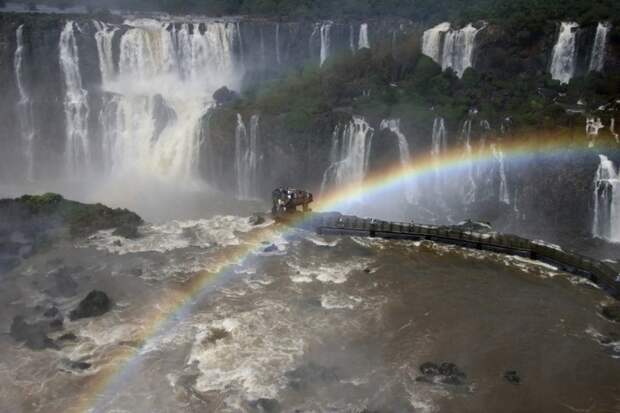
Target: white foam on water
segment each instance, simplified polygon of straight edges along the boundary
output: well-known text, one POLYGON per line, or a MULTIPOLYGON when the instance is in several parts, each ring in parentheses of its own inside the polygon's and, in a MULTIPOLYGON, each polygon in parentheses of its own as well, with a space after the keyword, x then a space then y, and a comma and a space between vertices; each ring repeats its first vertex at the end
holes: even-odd
POLYGON ((352 260, 340 263, 333 263, 329 265, 321 264, 302 266, 295 263, 287 263, 293 272, 291 276, 291 281, 298 283, 311 282, 315 280, 325 283, 341 284, 346 282, 351 272, 356 271, 360 271, 368 267, 373 261, 366 259, 360 259, 356 260, 352 260))
POLYGON ((92 247, 121 255, 130 253, 153 252, 165 252, 192 247, 205 248, 216 246, 224 246, 239 245, 241 241, 237 233, 247 233, 255 227, 248 223, 248 219, 235 216, 217 216, 209 219, 181 221, 173 221, 159 225, 146 225, 140 228, 141 237, 137 239, 128 239, 114 235, 112 230, 101 231, 89 238, 83 247, 92 247))
POLYGON ((597 330, 594 327, 590 326, 585 330, 585 333, 597 342, 602 346, 612 351, 614 353, 610 356, 615 359, 620 359, 620 340, 612 341, 597 330))
POLYGON ((339 238, 335 239, 331 241, 327 241, 325 238, 320 236, 313 233, 308 233, 305 237, 305 239, 311 242, 315 245, 321 247, 334 247, 338 245, 341 239, 339 238))
POLYGON ((251 311, 235 313, 234 318, 227 318, 213 321, 203 326, 196 336, 187 365, 195 364, 201 372, 195 386, 198 391, 203 392, 217 391, 222 392, 226 406, 232 408, 239 407, 244 400, 255 400, 261 398, 277 398, 279 390, 288 384, 284 373, 293 368, 298 358, 303 355, 306 339, 303 335, 303 329, 299 329, 299 322, 284 304, 275 301, 263 302, 251 311), (207 339, 212 329, 225 329, 227 336, 213 342, 207 339))
POLYGON ((329 292, 322 295, 321 298, 321 306, 325 309, 331 310, 332 309, 349 309, 351 310, 357 307, 363 301, 362 298, 358 297, 335 292, 329 292))

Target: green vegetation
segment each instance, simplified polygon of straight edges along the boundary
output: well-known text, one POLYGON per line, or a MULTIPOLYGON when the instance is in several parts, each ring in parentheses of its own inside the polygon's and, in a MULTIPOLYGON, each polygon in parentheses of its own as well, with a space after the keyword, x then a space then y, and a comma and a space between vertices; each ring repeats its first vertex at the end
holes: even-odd
POLYGON ((483 19, 490 21, 500 20, 514 27, 529 30, 539 28, 541 22, 560 19, 571 19, 584 23, 611 19, 615 22, 620 22, 620 3, 616 0, 422 0, 240 0, 108 0, 103 2, 99 0, 37 0, 28 2, 51 5, 64 8, 74 5, 84 5, 96 9, 106 8, 161 11, 176 13, 200 13, 212 15, 232 15, 236 14, 303 17, 316 18, 395 16, 410 18, 416 21, 437 21, 441 20, 468 21, 483 19))
MULTIPOLYGON (((613 100, 620 94, 620 73, 594 73, 582 78, 576 78, 567 86, 552 80, 542 64, 537 63, 534 56, 519 57, 511 48, 518 48, 517 43, 491 47, 491 52, 498 56, 485 56, 491 67, 481 73, 469 68, 461 80, 450 70, 443 72, 435 62, 422 54, 417 40, 409 39, 403 42, 393 54, 378 48, 331 59, 320 69, 316 67, 307 68, 291 75, 285 80, 266 83, 243 94, 243 100, 235 104, 235 110, 245 112, 258 112, 263 115, 283 118, 285 127, 291 134, 311 130, 315 121, 335 109, 361 114, 371 119, 394 117, 402 118, 418 125, 431 125, 434 117, 441 114, 454 129, 465 118, 471 108, 477 108, 481 117, 495 124, 509 116, 515 128, 537 128, 571 126, 576 119, 565 111, 580 99, 584 99, 592 110, 613 100), (561 100, 557 98, 560 93, 566 94, 561 100)), ((582 128, 582 120, 577 123, 582 128)))
POLYGON ((0 210, 4 207, 13 211, 19 211, 22 218, 28 220, 47 219, 50 227, 58 225, 68 227, 70 237, 83 237, 88 236, 100 230, 115 229, 117 234, 129 238, 137 237, 137 227, 142 224, 142 219, 134 213, 125 209, 112 209, 100 204, 89 205, 67 200, 57 194, 49 193, 39 196, 25 195, 15 200, 2 200, 0 204, 0 210))

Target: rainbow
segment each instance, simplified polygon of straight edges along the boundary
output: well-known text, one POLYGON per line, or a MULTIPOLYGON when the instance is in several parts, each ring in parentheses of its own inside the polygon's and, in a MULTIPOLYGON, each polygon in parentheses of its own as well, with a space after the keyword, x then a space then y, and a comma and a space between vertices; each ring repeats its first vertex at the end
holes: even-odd
MULTIPOLYGON (((247 259, 265 248, 265 243, 287 234, 290 228, 279 225, 273 225, 268 227, 258 228, 249 233, 241 246, 223 249, 216 258, 216 264, 211 271, 197 274, 192 280, 177 290, 169 291, 152 306, 155 315, 147 317, 149 321, 143 327, 137 344, 130 347, 124 347, 109 355, 109 360, 98 372, 87 380, 75 404, 68 410, 72 412, 102 412, 107 410, 106 403, 112 400, 117 392, 132 379, 132 375, 142 360, 141 356, 146 348, 160 340, 165 333, 173 331, 175 324, 192 313, 193 305, 233 277, 235 268, 242 266, 247 259)), ((383 170, 369 174, 362 185, 350 186, 328 194, 319 199, 314 207, 320 211, 336 210, 352 198, 378 196, 381 192, 399 187, 405 180, 416 180, 439 171, 454 171, 474 164, 493 160, 495 156, 491 148, 477 150, 470 157, 464 158, 462 150, 450 151, 439 159, 427 156, 414 159, 407 167, 399 163, 383 170)), ((599 154, 570 140, 547 137, 533 136, 529 139, 511 143, 502 143, 501 148, 507 160, 529 159, 538 155, 550 156, 555 154, 586 153, 599 154)), ((614 147, 602 148, 598 146, 597 151, 614 147)))

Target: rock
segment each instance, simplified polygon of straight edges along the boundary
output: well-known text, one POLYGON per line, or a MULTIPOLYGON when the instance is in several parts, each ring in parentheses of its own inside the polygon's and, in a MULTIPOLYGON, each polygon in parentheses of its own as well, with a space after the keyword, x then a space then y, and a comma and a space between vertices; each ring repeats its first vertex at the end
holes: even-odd
POLYGON ((261 413, 277 413, 281 412, 281 407, 279 402, 274 399, 260 398, 260 399, 250 402, 250 406, 254 412, 261 413))
POLYGON ((54 306, 52 306, 43 313, 44 317, 49 318, 56 318, 61 317, 61 314, 58 308, 54 306))
POLYGON ((22 316, 16 316, 13 320, 10 329, 10 334, 16 341, 25 343, 26 346, 34 350, 43 350, 49 348, 56 349, 59 347, 47 335, 49 331, 49 326, 45 323, 38 323, 30 324, 26 322, 22 316))
POLYGON ((458 385, 465 384, 466 374, 453 363, 445 362, 438 365, 431 362, 427 362, 421 365, 419 369, 423 376, 417 377, 415 381, 437 384, 458 385))
POLYGON ((510 383, 516 385, 520 384, 521 380, 520 376, 518 375, 517 371, 511 370, 504 372, 504 379, 510 383))
POLYGON ((113 232, 113 236, 118 236, 123 237, 129 239, 136 239, 140 237, 140 236, 137 225, 128 224, 124 224, 120 226, 113 232))
POLYGON ((65 334, 64 334, 57 339, 57 341, 66 342, 77 342, 78 340, 78 338, 74 333, 70 332, 65 334))
POLYGON ((76 273, 80 268, 61 267, 51 272, 49 276, 53 279, 54 285, 48 292, 53 296, 71 297, 76 295, 78 291, 78 284, 71 275, 76 273))
POLYGON ((255 226, 261 225, 265 223, 265 218, 261 215, 257 214, 253 214, 248 220, 249 224, 255 226))
POLYGON ((364 271, 364 273, 369 274, 371 273, 371 269, 370 268, 366 268, 362 271, 364 271))
POLYGON ((69 363, 69 367, 74 370, 84 370, 88 369, 92 366, 90 363, 81 361, 72 361, 69 363))
POLYGON ((269 245, 271 246, 266 247, 263 251, 266 253, 276 252, 278 251, 278 247, 274 244, 269 245))
POLYGON ((233 91, 224 86, 214 92, 213 97, 214 100, 218 106, 223 106, 234 102, 239 99, 239 96, 233 91))
POLYGON ((601 310, 601 314, 606 318, 611 321, 615 322, 620 323, 620 304, 611 304, 613 305, 608 305, 603 307, 601 310))
POLYGON ((206 337, 202 340, 203 345, 211 345, 216 343, 216 342, 226 338, 230 336, 230 334, 227 330, 219 328, 214 328, 209 330, 209 332, 206 337))
POLYGON ((95 290, 89 293, 78 305, 75 309, 71 311, 69 317, 73 321, 78 319, 101 316, 110 310, 112 303, 106 293, 95 290))

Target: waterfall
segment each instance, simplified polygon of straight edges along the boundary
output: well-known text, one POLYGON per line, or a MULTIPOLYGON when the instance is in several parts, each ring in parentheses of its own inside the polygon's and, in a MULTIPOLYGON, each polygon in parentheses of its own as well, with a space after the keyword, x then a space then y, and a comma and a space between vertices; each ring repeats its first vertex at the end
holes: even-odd
POLYGON ((330 55, 331 41, 330 33, 331 33, 332 22, 327 22, 320 25, 320 38, 321 42, 320 55, 320 65, 322 66, 329 56, 330 55))
POLYGON ((75 22, 68 21, 61 33, 59 44, 60 56, 60 66, 63 74, 66 90, 64 100, 64 104, 66 127, 66 140, 65 155, 67 172, 71 178, 78 177, 90 160, 90 152, 88 138, 88 125, 89 111, 87 91, 83 88, 79 65, 78 49, 74 31, 75 22))
POLYGON ((354 29, 352 24, 350 24, 349 27, 349 45, 350 49, 353 54, 356 52, 355 38, 354 29))
POLYGON ((99 59, 101 76, 102 76, 102 84, 106 84, 113 80, 115 75, 115 69, 113 55, 113 39, 115 34, 118 30, 118 27, 112 26, 102 22, 97 21, 93 21, 96 30, 95 37, 99 59))
POLYGON ((589 66, 589 71, 602 71, 604 67, 606 55, 606 52, 609 34, 611 28, 610 24, 603 22, 599 22, 597 28, 596 34, 592 50, 589 66))
POLYGON ((121 36, 118 75, 114 75, 114 63, 108 48, 116 28, 100 25, 95 35, 98 45, 99 61, 102 74, 102 88, 106 93, 99 117, 103 135, 103 157, 105 169, 121 179, 145 177, 165 180, 174 185, 194 186, 198 181, 198 164, 201 141, 201 121, 211 105, 212 93, 223 85, 237 90, 242 73, 234 56, 234 43, 239 40, 238 25, 224 22, 191 23, 178 26, 171 23, 144 19, 124 22, 130 28, 121 36))
POLYGON ((434 119, 433 125, 432 136, 431 157, 433 161, 435 172, 435 178, 436 184, 435 189, 438 193, 442 191, 443 184, 445 183, 443 174, 441 172, 440 166, 441 158, 447 151, 447 135, 444 118, 438 117, 434 119))
POLYGON ((554 46, 550 71, 553 79, 558 80, 563 84, 567 84, 572 78, 574 74, 576 65, 576 35, 579 24, 572 22, 562 22, 557 42, 554 46))
POLYGON ((475 43, 475 39, 480 30, 470 24, 459 30, 450 30, 445 36, 441 63, 443 71, 449 68, 454 70, 457 76, 461 78, 467 68, 473 67, 473 54, 475 43))
POLYGON ((260 157, 258 153, 259 127, 259 115, 252 115, 250 122, 250 132, 248 137, 247 129, 240 113, 237 116, 237 125, 235 135, 235 168, 237 187, 237 198, 241 200, 249 200, 258 196, 258 169, 260 157))
POLYGON ((367 173, 374 129, 370 127, 364 118, 355 116, 349 124, 340 133, 340 128, 337 127, 333 135, 331 160, 331 164, 324 173, 321 193, 324 193, 331 186, 339 187, 353 185, 361 185, 367 173))
POLYGON ((589 139, 589 147, 593 147, 598 136, 600 130, 604 128, 601 118, 597 117, 587 117, 586 122, 586 134, 589 139))
POLYGON ((462 187, 463 201, 466 204, 471 204, 475 202, 476 198, 477 185, 476 183, 474 165, 472 157, 473 155, 473 149, 471 143, 472 119, 468 119, 464 122, 461 134, 461 138, 464 145, 464 154, 467 165, 467 176, 462 187))
POLYGON ((281 64, 280 43, 280 24, 278 23, 276 24, 275 33, 275 43, 276 63, 281 64))
POLYGON ((507 205, 510 205, 510 197, 508 187, 506 174, 505 169, 504 154, 502 150, 494 143, 490 145, 493 156, 497 162, 498 166, 499 184, 499 188, 498 195, 499 201, 507 205))
POLYGON ((600 163, 595 175, 594 184, 594 204, 593 227, 592 231, 593 236, 607 239, 612 242, 620 242, 620 195, 620 176, 613 163, 605 155, 599 155, 600 163))
POLYGON ((610 123, 610 131, 612 135, 617 143, 620 143, 620 137, 615 128, 615 118, 611 118, 610 123))
POLYGON ((29 94, 25 86, 24 77, 24 53, 23 30, 24 26, 20 25, 16 32, 16 48, 14 56, 14 69, 19 96, 18 107, 18 117, 21 136, 23 144, 23 149, 26 171, 26 179, 30 181, 34 179, 34 164, 33 143, 35 135, 32 102, 29 94))
MULTIPOLYGON (((400 161, 404 171, 406 171, 411 165, 411 158, 409 146, 406 136, 402 132, 400 128, 400 119, 386 119, 381 122, 380 127, 381 130, 388 130, 397 136, 398 141, 400 161)), ((414 181, 404 178, 402 184, 407 202, 411 203, 415 202, 416 192, 416 186, 414 181)))
POLYGON ((370 45, 368 37, 368 23, 364 23, 360 25, 359 36, 358 49, 369 48, 370 48, 370 45))
POLYGON ((423 37, 422 53, 427 56, 433 59, 437 63, 441 65, 442 63, 442 38, 444 34, 450 30, 450 23, 445 22, 425 31, 423 37))

